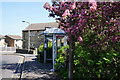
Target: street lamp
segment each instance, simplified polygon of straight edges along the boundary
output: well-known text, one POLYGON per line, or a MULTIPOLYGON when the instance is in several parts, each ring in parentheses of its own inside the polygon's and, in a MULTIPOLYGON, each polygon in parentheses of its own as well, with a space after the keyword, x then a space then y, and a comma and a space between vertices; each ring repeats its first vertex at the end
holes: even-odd
MULTIPOLYGON (((28 27, 28 53, 30 50, 30 31, 28 27)), ((30 25, 30 22, 25 21, 21 21, 27 23, 30 25)))

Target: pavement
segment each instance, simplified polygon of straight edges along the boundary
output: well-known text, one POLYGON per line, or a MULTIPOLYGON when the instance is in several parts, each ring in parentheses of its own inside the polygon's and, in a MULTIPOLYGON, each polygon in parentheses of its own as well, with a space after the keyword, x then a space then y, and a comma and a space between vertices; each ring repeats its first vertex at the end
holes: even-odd
POLYGON ((27 79, 34 80, 60 80, 60 79, 55 72, 51 72, 50 69, 52 69, 52 64, 50 63, 46 63, 46 64, 38 62, 37 59, 36 55, 32 54, 23 54, 25 57, 24 66, 24 70, 23 68, 21 79, 24 80, 29 80, 27 79))

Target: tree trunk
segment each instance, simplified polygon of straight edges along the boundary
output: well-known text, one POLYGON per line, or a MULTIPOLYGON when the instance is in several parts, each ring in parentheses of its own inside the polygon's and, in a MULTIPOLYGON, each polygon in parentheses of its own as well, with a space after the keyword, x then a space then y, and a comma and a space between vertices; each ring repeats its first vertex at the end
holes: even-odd
POLYGON ((69 80, 73 80, 74 77, 73 72, 73 65, 74 67, 73 60, 73 55, 74 57, 73 53, 74 55, 75 44, 74 37, 72 36, 70 36, 69 49, 69 55, 68 68, 69 69, 68 72, 68 78, 69 80))

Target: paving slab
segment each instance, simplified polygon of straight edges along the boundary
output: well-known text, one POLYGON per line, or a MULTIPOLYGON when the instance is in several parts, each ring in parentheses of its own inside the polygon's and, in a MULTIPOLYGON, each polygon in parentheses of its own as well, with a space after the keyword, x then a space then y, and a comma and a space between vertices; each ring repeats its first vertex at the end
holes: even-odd
POLYGON ((29 54, 25 56, 24 68, 22 74, 22 80, 27 80, 28 79, 32 80, 30 79, 35 80, 60 80, 60 79, 55 72, 51 72, 50 69, 52 69, 52 63, 46 63, 46 64, 38 62, 37 59, 36 55, 29 55, 29 54))

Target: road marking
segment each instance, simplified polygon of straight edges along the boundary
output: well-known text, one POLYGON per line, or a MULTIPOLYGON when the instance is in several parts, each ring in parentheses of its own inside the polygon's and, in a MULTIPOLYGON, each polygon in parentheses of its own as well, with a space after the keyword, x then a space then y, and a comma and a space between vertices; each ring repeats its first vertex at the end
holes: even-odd
MULTIPOLYGON (((21 57, 19 60, 15 68, 15 70, 13 71, 13 73, 10 78, 18 78, 19 79, 20 78, 21 79, 22 76, 22 70, 24 70, 24 61, 25 61, 25 56, 21 54, 14 54, 14 53, 13 54, 8 54, 6 53, 6 54, 2 54, 2 55, 16 55, 16 56, 20 56, 21 57), (21 72, 19 74, 18 73, 15 73, 17 68, 21 66, 22 62, 23 64, 21 68, 21 72)), ((1 55, 1 54, 0 55, 1 55)))
POLYGON ((11 78, 15 78, 18 77, 16 78, 20 77, 20 72, 18 76, 18 73, 15 73, 18 67, 19 68, 23 62, 24 58, 25 57, 21 57, 20 60, 19 60, 17 65, 14 71, 12 76, 11 77, 11 78))

